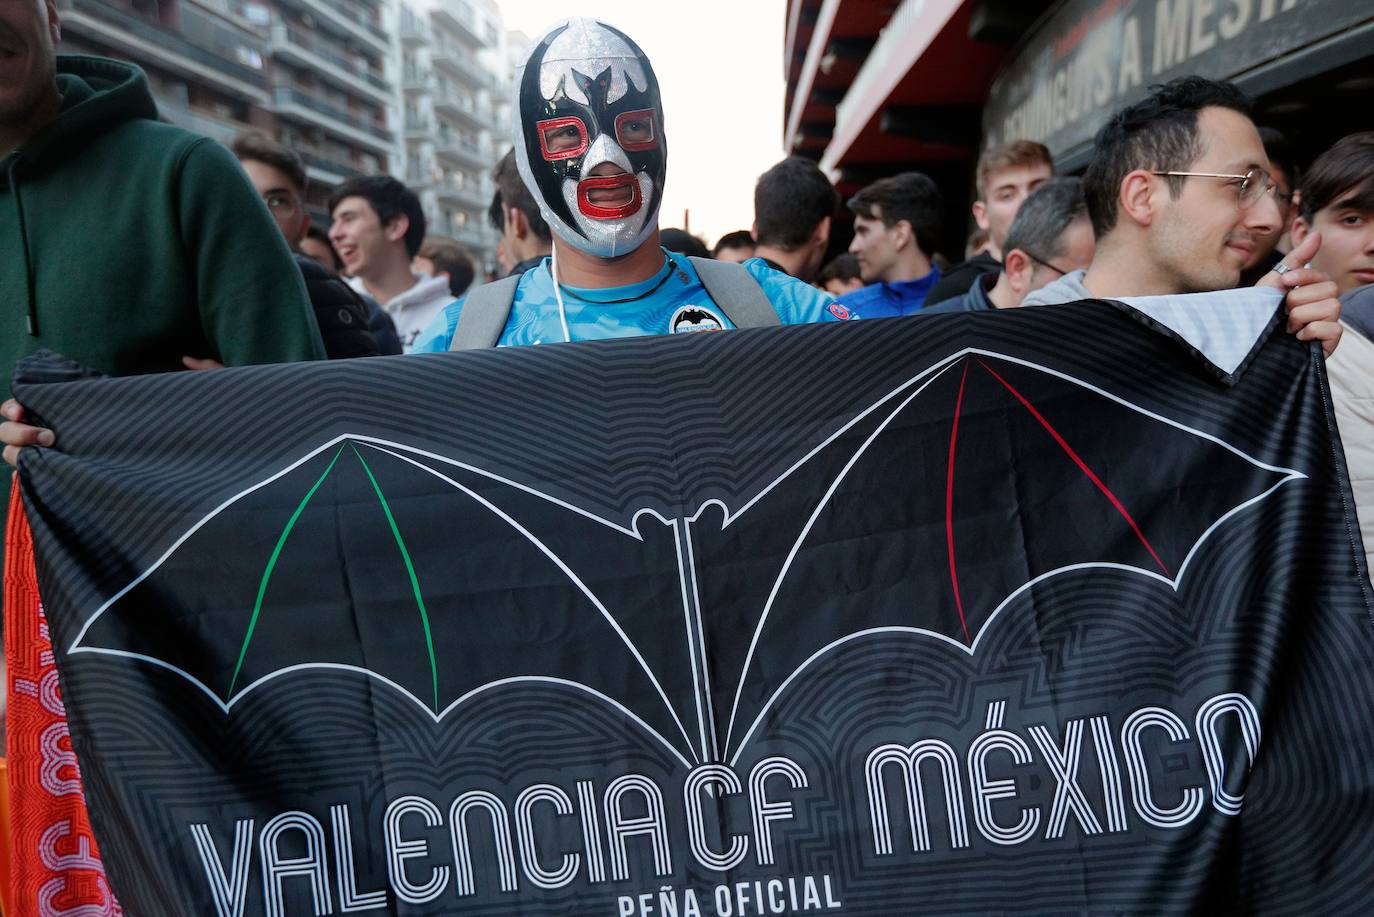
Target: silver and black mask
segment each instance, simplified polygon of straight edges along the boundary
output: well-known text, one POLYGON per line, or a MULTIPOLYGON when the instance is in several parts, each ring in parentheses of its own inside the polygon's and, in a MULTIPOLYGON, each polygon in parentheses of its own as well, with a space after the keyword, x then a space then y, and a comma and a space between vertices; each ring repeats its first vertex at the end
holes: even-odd
POLYGON ((537 200, 546 223, 565 242, 599 257, 614 257, 638 249, 656 227, 665 174, 666 159, 660 91, 649 60, 626 34, 593 19, 572 19, 554 26, 537 41, 516 78, 516 157, 521 176, 537 200))

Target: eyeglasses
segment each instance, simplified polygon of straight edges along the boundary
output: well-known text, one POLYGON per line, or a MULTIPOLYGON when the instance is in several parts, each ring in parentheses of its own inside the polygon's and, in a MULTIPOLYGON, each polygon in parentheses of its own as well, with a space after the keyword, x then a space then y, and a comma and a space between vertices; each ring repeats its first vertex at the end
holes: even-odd
POLYGON ((264 200, 269 210, 275 213, 294 213, 298 208, 297 201, 292 197, 284 194, 276 193, 267 195, 264 200))
POLYGON ((1241 208, 1248 208, 1258 201, 1264 194, 1276 192, 1276 186, 1267 171, 1257 168, 1242 174, 1206 173, 1178 171, 1152 171, 1152 175, 1176 177, 1202 177, 1226 179, 1233 183, 1237 183, 1238 199, 1241 208))
POLYGON ((1025 249, 1018 249, 1029 258, 1041 266, 1046 267, 1056 272, 1061 276, 1066 276, 1069 272, 1058 267, 1052 263, 1037 256, 1031 252, 1025 249))

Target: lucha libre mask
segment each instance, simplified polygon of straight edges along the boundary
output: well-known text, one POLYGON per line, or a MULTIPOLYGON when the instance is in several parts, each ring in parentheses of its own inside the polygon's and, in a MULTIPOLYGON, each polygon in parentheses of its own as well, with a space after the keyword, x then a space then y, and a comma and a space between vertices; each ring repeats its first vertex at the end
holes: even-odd
POLYGON ((548 225, 564 242, 594 255, 608 258, 626 254, 641 246, 656 227, 665 174, 666 154, 659 88, 650 63, 633 41, 619 31, 593 19, 570 19, 551 28, 537 42, 515 79, 516 159, 521 176, 533 194, 548 225), (606 162, 619 168, 611 175, 590 174, 606 162))

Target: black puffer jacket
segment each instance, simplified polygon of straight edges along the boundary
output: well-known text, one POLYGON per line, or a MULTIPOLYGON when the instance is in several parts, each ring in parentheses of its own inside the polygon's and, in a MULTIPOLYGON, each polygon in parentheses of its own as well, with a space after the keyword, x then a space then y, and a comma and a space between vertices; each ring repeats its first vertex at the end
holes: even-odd
POLYGON ((381 355, 389 356, 403 354, 403 348, 393 319, 372 297, 365 294, 358 294, 367 307, 369 316, 369 326, 381 355))
POLYGON ((369 327, 369 311, 364 300, 341 279, 310 258, 296 253, 295 260, 303 275, 328 358, 333 359, 380 355, 381 351, 369 327))

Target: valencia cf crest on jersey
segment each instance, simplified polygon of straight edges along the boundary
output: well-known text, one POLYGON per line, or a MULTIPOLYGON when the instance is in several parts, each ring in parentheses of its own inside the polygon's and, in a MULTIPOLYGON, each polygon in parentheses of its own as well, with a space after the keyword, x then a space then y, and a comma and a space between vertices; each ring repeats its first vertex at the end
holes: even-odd
POLYGON ((701 307, 689 305, 681 307, 674 312, 669 323, 669 332, 675 334, 725 330, 725 322, 713 312, 701 307))

